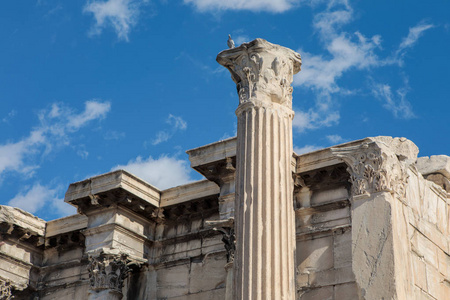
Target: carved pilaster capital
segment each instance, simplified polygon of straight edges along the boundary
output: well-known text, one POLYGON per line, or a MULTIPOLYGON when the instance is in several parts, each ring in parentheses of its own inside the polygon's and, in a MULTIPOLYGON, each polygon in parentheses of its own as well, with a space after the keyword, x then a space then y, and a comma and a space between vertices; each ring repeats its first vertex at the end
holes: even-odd
POLYGON ((352 184, 352 192, 353 196, 366 195, 377 192, 386 191, 391 193, 403 199, 405 197, 407 180, 408 176, 404 164, 398 160, 396 154, 386 152, 374 141, 369 143, 364 143, 360 145, 341 148, 331 148, 332 153, 343 160, 348 166, 347 170, 350 174, 349 180, 352 184))
POLYGON ((216 228, 216 230, 222 233, 223 237, 222 236, 222 241, 227 252, 227 263, 231 263, 234 262, 235 253, 236 249, 236 237, 234 227, 222 227, 220 228, 216 228))
POLYGON ((0 279, 0 300, 9 300, 13 298, 12 295, 12 285, 10 281, 2 279, 0 279))
POLYGON ((240 102, 241 104, 258 99, 263 101, 279 103, 290 108, 292 107, 292 87, 293 75, 300 71, 301 63, 301 59, 299 54, 287 48, 270 43, 262 39, 255 39, 254 41, 242 44, 241 46, 223 51, 219 53, 216 60, 230 71, 232 79, 236 84, 240 102))
POLYGON ((205 222, 210 226, 213 226, 213 230, 217 231, 222 233, 222 241, 227 252, 227 263, 232 263, 234 260, 236 248, 236 239, 234 227, 234 218, 230 218, 226 220, 209 221, 205 222))
POLYGON ((88 266, 90 285, 90 290, 97 292, 104 290, 110 290, 122 293, 123 282, 128 275, 129 271, 127 254, 110 254, 102 253, 95 256, 89 256, 89 262, 88 266))

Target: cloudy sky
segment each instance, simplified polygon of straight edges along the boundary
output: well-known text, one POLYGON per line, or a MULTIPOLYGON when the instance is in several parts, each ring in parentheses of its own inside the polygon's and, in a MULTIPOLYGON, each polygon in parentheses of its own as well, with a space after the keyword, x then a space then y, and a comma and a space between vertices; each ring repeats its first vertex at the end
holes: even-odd
POLYGON ((366 1, 284 0, 83 0, 72 1, 51 0, 1 1, 0 13, 0 203, 23 208, 47 220, 75 213, 74 209, 62 201, 70 183, 123 167, 161 189, 200 179, 199 175, 189 169, 186 150, 236 135, 236 118, 234 112, 238 103, 235 86, 228 72, 214 61, 217 53, 226 48, 227 35, 231 34, 237 44, 259 37, 301 52, 303 63, 302 70, 294 79, 294 143, 296 152, 301 153, 368 136, 386 135, 409 138, 419 146, 421 156, 450 153, 449 125, 450 97, 450 36, 449 1, 366 1))

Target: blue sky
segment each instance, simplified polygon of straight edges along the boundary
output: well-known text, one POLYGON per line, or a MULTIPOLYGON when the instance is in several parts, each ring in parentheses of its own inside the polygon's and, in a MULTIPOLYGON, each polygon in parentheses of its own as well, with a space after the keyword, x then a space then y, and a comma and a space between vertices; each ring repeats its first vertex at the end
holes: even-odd
POLYGON ((409 138, 420 147, 420 156, 450 153, 449 125, 450 97, 450 34, 450 1, 385 1, 255 0, 85 0, 68 1, 48 0, 30 1, 3 1, 0 5, 0 174, 1 204, 17 206, 47 220, 76 212, 62 200, 70 183, 123 167, 162 189, 200 179, 199 175, 190 169, 188 159, 184 151, 235 135, 238 97, 229 73, 215 61, 216 55, 225 48, 228 33, 239 44, 258 37, 296 50, 302 55, 303 69, 294 79, 294 145, 298 154, 367 136, 385 135, 409 138))

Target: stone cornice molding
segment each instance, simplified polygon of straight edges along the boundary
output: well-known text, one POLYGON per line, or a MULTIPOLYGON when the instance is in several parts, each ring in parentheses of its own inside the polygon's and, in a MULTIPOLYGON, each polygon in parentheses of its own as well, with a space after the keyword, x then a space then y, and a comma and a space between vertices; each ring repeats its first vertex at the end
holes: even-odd
POLYGON ((347 170, 350 174, 349 180, 352 184, 352 196, 358 196, 369 195, 378 192, 389 192, 401 199, 405 198, 407 180, 408 176, 404 164, 399 160, 395 154, 381 146, 376 142, 367 142, 360 145, 340 148, 331 148, 332 153, 344 161, 348 166, 347 170))
POLYGON ((301 67, 301 58, 299 54, 287 48, 270 43, 262 39, 257 39, 248 43, 243 43, 241 46, 223 51, 218 54, 216 60, 230 71, 232 79, 236 83, 240 104, 253 101, 255 99, 278 103, 291 108, 292 106, 292 89, 291 84, 293 80, 293 75, 299 72, 301 67))

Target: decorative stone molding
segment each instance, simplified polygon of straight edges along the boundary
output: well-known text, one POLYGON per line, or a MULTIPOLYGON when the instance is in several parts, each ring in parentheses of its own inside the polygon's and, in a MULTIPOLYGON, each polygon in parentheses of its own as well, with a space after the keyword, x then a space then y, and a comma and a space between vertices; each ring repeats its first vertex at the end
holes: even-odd
POLYGON ((352 193, 354 196, 365 195, 369 195, 372 193, 386 191, 396 195, 402 199, 405 197, 407 180, 408 177, 405 166, 400 162, 395 154, 385 151, 375 142, 369 142, 357 146, 353 146, 342 148, 331 148, 332 153, 343 160, 348 166, 347 170, 350 174, 350 181, 352 185, 352 193))
POLYGON ((245 43, 236 48, 225 50, 218 54, 217 61, 230 71, 232 79, 236 83, 239 97, 240 104, 246 103, 255 99, 266 100, 282 104, 290 108, 292 107, 292 89, 291 84, 293 80, 293 75, 300 71, 301 63, 301 58, 299 54, 287 48, 278 45, 272 44, 262 39, 256 39, 249 43, 245 43))
POLYGON ((45 238, 45 247, 46 249, 50 248, 55 247, 59 250, 65 250, 72 249, 75 247, 84 247, 85 243, 85 238, 83 234, 79 231, 75 231, 71 232, 60 234, 47 238, 45 238))
POLYGON ((327 167, 301 173, 293 173, 294 185, 295 191, 303 187, 318 189, 325 188, 329 186, 336 185, 340 184, 344 182, 348 182, 348 174, 346 170, 346 166, 343 162, 341 164, 329 166, 327 167))
POLYGON ((0 300, 9 300, 13 298, 12 295, 12 286, 10 281, 6 280, 0 279, 0 300))
POLYGON ((99 292, 103 290, 110 290, 122 293, 123 282, 128 275, 129 271, 127 255, 123 254, 115 255, 117 254, 108 254, 102 253, 97 256, 90 256, 89 259, 88 272, 89 270, 90 290, 92 291, 99 292))

